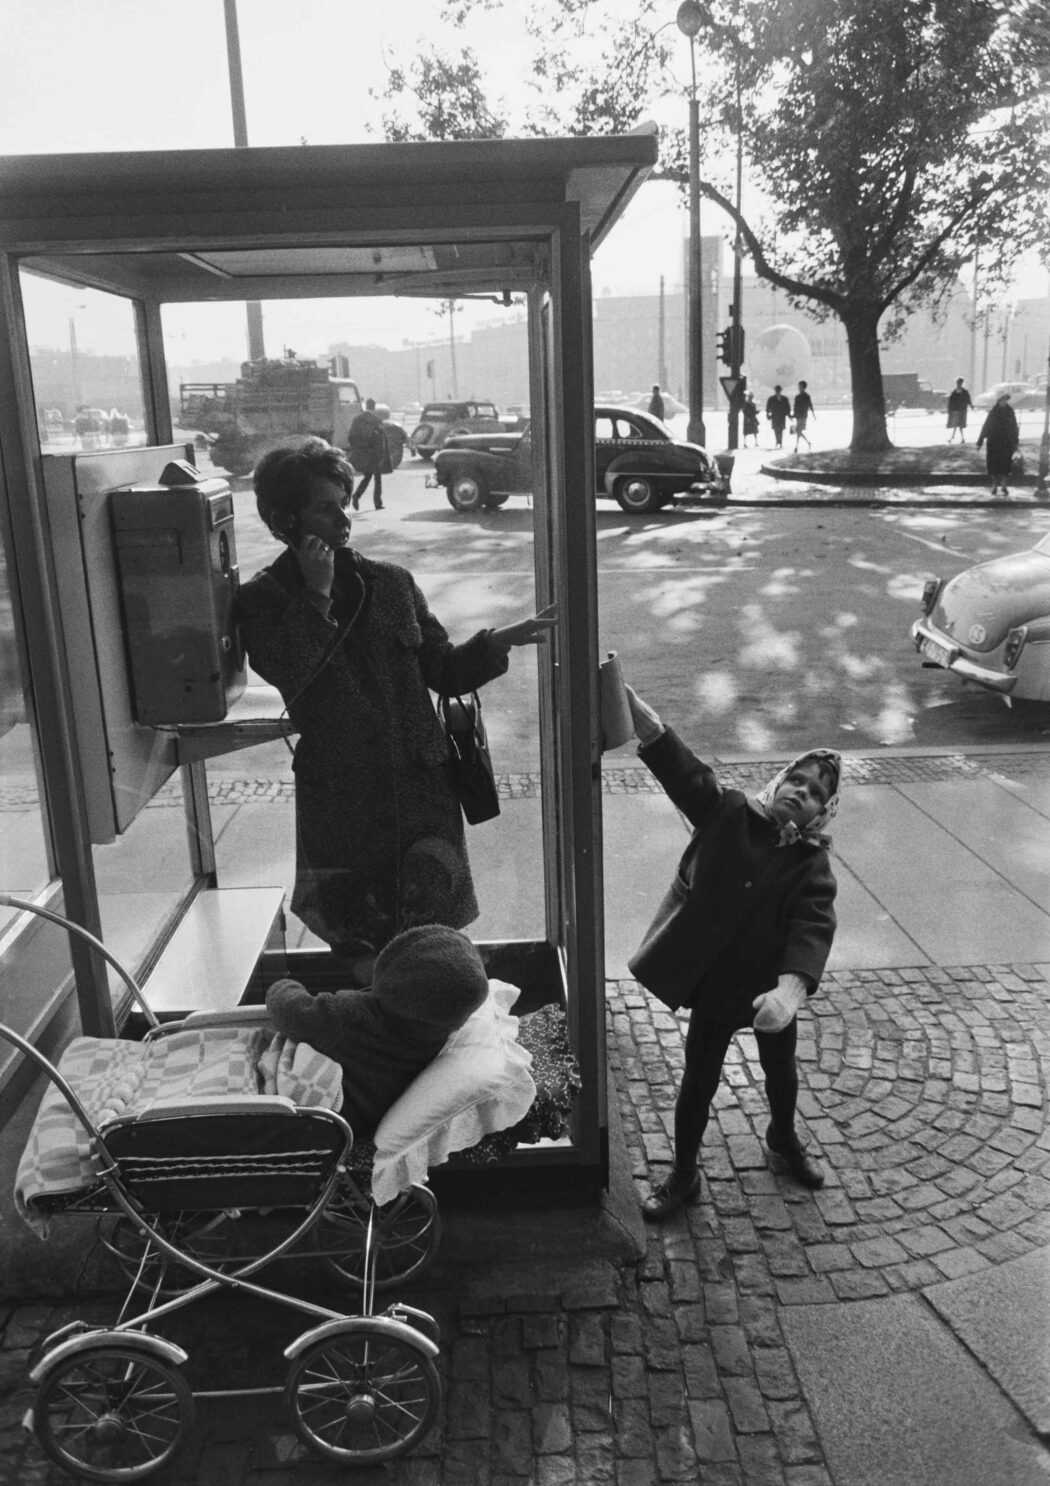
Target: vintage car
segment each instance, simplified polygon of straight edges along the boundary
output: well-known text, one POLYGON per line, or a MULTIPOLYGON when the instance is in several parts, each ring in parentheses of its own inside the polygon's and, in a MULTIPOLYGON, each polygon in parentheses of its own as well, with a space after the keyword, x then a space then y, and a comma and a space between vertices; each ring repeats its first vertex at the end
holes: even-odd
POLYGON ((929 579, 921 598, 922 617, 914 623, 910 632, 925 665, 941 667, 1003 696, 1005 700, 1050 701, 1050 533, 1030 549, 980 563, 949 579, 929 579))
MULTIPOLYGON (((672 503, 677 495, 688 493, 723 497, 728 487, 716 463, 701 446, 675 439, 664 424, 640 409, 598 404, 595 409, 595 446, 596 496, 613 498, 630 514, 647 514, 672 503)), ((435 459, 434 473, 427 483, 444 488, 450 504, 460 512, 474 512, 485 506, 501 506, 509 495, 533 490, 532 442, 529 425, 518 431, 450 438, 435 459)))
POLYGON ((414 454, 424 460, 431 459, 451 436, 469 433, 481 433, 519 426, 521 420, 515 417, 502 418, 493 402, 469 399, 461 401, 432 402, 425 405, 416 426, 410 436, 409 442, 414 454))
POLYGON ((1002 395, 1009 394, 1012 402, 1016 408, 1018 398, 1034 390, 1031 383, 1019 381, 1002 381, 991 385, 973 398, 973 406, 978 409, 987 409, 994 405, 1002 395))

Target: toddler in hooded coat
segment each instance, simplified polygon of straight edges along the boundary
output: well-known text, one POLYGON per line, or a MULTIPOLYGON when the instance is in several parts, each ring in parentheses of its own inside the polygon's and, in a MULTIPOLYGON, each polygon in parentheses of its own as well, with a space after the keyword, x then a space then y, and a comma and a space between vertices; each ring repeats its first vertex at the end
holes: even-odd
POLYGON ((389 1108, 488 996, 488 982, 479 951, 463 933, 441 925, 425 925, 408 930, 391 940, 376 958, 372 988, 312 994, 295 980, 279 980, 267 991, 266 1004, 278 1033, 307 1044, 342 1064, 344 1100, 341 1112, 358 1138, 372 1133, 389 1108))
POLYGON ((701 1180, 697 1160, 731 1038, 744 1027, 753 1029, 771 1111, 765 1142, 769 1165, 813 1189, 823 1185, 824 1174, 807 1153, 794 1129, 798 1094, 796 1057, 797 1013, 819 985, 835 933, 836 880, 830 862, 827 828, 837 809, 843 761, 835 750, 816 748, 794 760, 753 797, 721 784, 710 766, 701 760, 630 686, 625 687, 642 758, 693 830, 670 885, 629 967, 633 976, 670 1009, 690 1008, 682 1078, 675 1106, 673 1168, 642 1205, 643 1218, 661 1222, 698 1197, 701 1180))

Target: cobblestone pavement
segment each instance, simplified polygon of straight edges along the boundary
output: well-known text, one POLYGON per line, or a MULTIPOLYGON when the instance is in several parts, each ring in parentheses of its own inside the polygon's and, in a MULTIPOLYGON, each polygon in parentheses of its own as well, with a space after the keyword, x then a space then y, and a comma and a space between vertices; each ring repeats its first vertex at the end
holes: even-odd
MULTIPOLYGON (((802 1130, 824 1155, 828 1184, 815 1195, 767 1172, 760 1142, 767 1116, 754 1040, 746 1032, 733 1044, 701 1156, 705 1179, 700 1201, 666 1225, 648 1230, 641 1262, 611 1264, 515 1292, 464 1253, 440 1254, 434 1270, 396 1297, 430 1310, 441 1323, 444 1400, 437 1425, 413 1457, 353 1474, 362 1486, 640 1486, 703 1481, 704 1486, 833 1486, 816 1427, 804 1400, 780 1324, 783 1308, 890 1296, 997 1265, 1050 1242, 1050 1133, 1043 1129, 1050 1047, 1047 965, 831 973, 804 1018, 800 1046, 802 1130)), ((608 985, 610 1066, 637 1192, 665 1173, 685 1025, 627 980, 608 985)), ((317 1461, 299 1444, 273 1399, 200 1404, 197 1431, 174 1468, 156 1479, 185 1486, 278 1486, 346 1479, 342 1468, 317 1461)), ((33 1346, 50 1330, 75 1315, 100 1321, 112 1314, 111 1303, 95 1298, 58 1306, 10 1305, 5 1312, 0 1359, 0 1480, 46 1484, 66 1480, 18 1425, 31 1396, 24 1377, 33 1346)), ((268 1346, 270 1324, 233 1297, 195 1307, 200 1318, 188 1350, 219 1374, 208 1386, 248 1383, 262 1353, 278 1358, 284 1335, 268 1346)))
MULTIPOLYGON (((1011 778, 1050 778, 1050 752, 1045 745, 954 751, 844 755, 844 781, 852 785, 877 784, 901 784, 990 777, 1007 770, 1011 778)), ((208 779, 209 802, 216 805, 258 804, 269 802, 292 803, 295 785, 289 768, 288 775, 276 778, 249 777, 213 772, 208 779)), ((602 791, 604 795, 662 793, 660 785, 642 762, 625 757, 623 761, 602 763, 602 791)), ((790 761, 787 755, 767 758, 725 761, 713 756, 721 780, 734 787, 747 790, 765 785, 776 766, 790 761)), ((541 775, 537 772, 497 772, 496 781, 501 798, 533 798, 541 793, 541 775)), ((11 784, 0 787, 0 811, 37 808, 37 795, 34 786, 11 784)), ((146 808, 182 807, 181 785, 173 780, 155 795, 146 808)))

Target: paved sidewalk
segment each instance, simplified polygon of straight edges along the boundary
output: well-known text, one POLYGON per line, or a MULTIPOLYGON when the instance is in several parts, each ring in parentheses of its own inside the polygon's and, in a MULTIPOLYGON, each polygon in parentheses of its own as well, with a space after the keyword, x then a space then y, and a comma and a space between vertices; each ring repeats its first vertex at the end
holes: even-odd
MULTIPOLYGON (((620 961, 669 873, 683 825, 639 768, 608 762, 603 774, 607 826, 606 899, 618 909, 611 926, 607 991, 613 1172, 609 1204, 601 1214, 444 1212, 445 1237, 435 1266, 396 1297, 434 1312, 442 1326, 443 1405, 433 1434, 411 1458, 353 1475, 364 1486, 661 1486, 1044 1486, 1050 1476, 1050 1258, 1050 1135, 1045 1116, 1050 1060, 1050 898, 1046 824, 1050 809, 1050 754, 1035 749, 940 755, 913 752, 849 758, 850 790, 835 839, 851 915, 862 918, 801 1022, 801 1126, 828 1169, 827 1186, 815 1195, 767 1172, 761 1145, 767 1110, 752 1036, 734 1042, 705 1143, 700 1201, 663 1227, 644 1228, 636 1201, 666 1171, 684 1025, 629 980, 620 961), (966 954, 1004 932, 1001 954, 966 954)), ((200 1404, 196 1440, 160 1482, 189 1486, 288 1486, 348 1479, 348 1474, 305 1453, 274 1399, 200 1404)), ((50 1287, 9 1299, 0 1312, 0 1482, 66 1481, 19 1426, 31 1394, 24 1377, 33 1346, 64 1319, 112 1315, 109 1272, 80 1251, 66 1270, 82 1293, 50 1287)), ((286 1337, 304 1328, 299 1319, 224 1297, 187 1313, 191 1358, 211 1382, 280 1381, 286 1337)), ((288 824, 278 797, 259 805, 226 780, 226 807, 255 829, 261 854, 273 849, 262 827, 288 824)), ((517 776, 507 790, 507 830, 529 810, 535 783, 517 776)), ((765 780, 771 761, 730 760, 722 770, 745 788, 765 780)), ((15 1239, 32 1263, 32 1236, 15 1239)))

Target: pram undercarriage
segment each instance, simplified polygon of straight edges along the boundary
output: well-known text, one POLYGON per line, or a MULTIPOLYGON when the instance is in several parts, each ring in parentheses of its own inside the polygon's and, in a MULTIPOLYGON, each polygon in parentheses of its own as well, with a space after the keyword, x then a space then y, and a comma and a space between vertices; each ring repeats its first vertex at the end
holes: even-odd
MULTIPOLYGON (((142 1481, 168 1465, 194 1426, 196 1400, 279 1394, 300 1438, 321 1456, 353 1467, 387 1461, 412 1449, 431 1429, 441 1405, 439 1326, 430 1314, 397 1299, 380 1310, 381 1297, 412 1279, 427 1266, 441 1239, 437 1201, 423 1182, 409 1182, 391 1201, 377 1202, 370 1186, 374 1147, 364 1141, 355 1149, 353 1133, 338 1113, 320 1105, 302 1106, 280 1093, 157 1099, 98 1123, 62 1070, 2 1023, 0 1034, 38 1064, 90 1143, 94 1174, 75 1191, 39 1194, 32 1205, 38 1219, 95 1214, 99 1238, 130 1286, 115 1322, 101 1327, 77 1320, 49 1337, 29 1375, 37 1391, 28 1419, 46 1455, 76 1478, 101 1481, 142 1481), (191 1389, 186 1348, 154 1330, 178 1312, 223 1290, 288 1308, 309 1323, 282 1350, 288 1367, 280 1384, 263 1388, 191 1389), (279 1261, 310 1257, 355 1292, 356 1304, 349 1313, 278 1288, 261 1274, 279 1261)), ((213 1029, 260 1027, 260 1009, 242 1008, 150 1029, 146 1045, 213 1029)))

